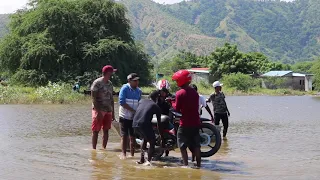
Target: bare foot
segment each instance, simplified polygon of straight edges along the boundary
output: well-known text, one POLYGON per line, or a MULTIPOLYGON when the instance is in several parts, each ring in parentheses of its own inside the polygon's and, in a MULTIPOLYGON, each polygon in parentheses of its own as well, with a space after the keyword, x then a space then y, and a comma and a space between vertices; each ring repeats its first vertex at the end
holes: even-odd
POLYGON ((147 161, 144 163, 143 162, 143 166, 151 166, 152 165, 151 162, 147 161))
POLYGON ((144 164, 146 162, 144 161, 140 161, 142 160, 135 162, 138 164, 144 164))
POLYGON ((121 160, 123 160, 127 158, 126 155, 122 154, 121 154, 119 155, 118 155, 121 160))
POLYGON ((128 155, 127 158, 131 158, 130 159, 135 157, 131 155, 128 155))

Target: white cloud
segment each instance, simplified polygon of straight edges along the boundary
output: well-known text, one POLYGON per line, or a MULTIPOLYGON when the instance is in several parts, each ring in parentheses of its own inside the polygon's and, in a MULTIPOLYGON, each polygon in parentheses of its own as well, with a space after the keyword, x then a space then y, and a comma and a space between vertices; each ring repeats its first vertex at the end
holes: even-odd
POLYGON ((28 0, 0 0, 0 14, 12 13, 19 9, 21 9, 23 7, 27 4, 28 0))

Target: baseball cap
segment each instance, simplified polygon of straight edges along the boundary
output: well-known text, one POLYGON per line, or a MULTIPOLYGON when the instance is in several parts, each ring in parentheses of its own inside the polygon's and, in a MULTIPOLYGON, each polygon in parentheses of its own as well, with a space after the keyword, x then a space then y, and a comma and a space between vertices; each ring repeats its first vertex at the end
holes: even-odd
POLYGON ((102 73, 109 72, 116 72, 117 70, 118 69, 114 69, 111 65, 107 65, 102 68, 102 73))
POLYGON ((136 73, 132 73, 127 76, 127 80, 128 80, 132 81, 133 79, 133 81, 138 80, 140 79, 138 75, 136 73))
POLYGON ((221 86, 223 86, 223 84, 218 81, 216 81, 211 85, 215 88, 221 86))

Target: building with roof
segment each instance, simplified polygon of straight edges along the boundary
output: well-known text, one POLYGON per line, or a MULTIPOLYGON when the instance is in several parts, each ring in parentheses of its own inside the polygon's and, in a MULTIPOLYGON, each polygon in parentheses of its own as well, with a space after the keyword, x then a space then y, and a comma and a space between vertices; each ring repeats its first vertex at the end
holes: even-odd
POLYGON ((292 71, 271 71, 259 76, 264 79, 262 82, 262 87, 267 88, 273 89, 280 88, 288 88, 296 90, 306 91, 310 91, 312 90, 313 74, 296 73, 292 71), (281 84, 273 83, 275 82, 271 80, 274 79, 279 79, 281 78, 283 80, 281 84))
POLYGON ((192 68, 187 70, 192 73, 192 76, 193 82, 200 83, 198 82, 212 83, 214 81, 213 77, 210 73, 210 68, 192 68))

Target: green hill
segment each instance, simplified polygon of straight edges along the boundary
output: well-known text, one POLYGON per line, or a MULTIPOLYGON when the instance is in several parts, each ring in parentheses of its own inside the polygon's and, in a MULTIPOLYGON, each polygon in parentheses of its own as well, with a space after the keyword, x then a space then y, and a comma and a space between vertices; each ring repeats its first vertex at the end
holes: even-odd
MULTIPOLYGON (((207 54, 213 51, 216 47, 221 46, 226 42, 237 44, 240 50, 245 52, 254 51, 262 52, 273 60, 281 60, 282 62, 289 63, 311 59, 320 55, 320 0, 297 0, 293 2, 286 2, 278 0, 193 0, 171 5, 158 4, 150 0, 120 0, 128 9, 128 16, 132 24, 133 33, 136 39, 142 43, 147 51, 155 60, 159 59, 170 58, 180 50, 190 51, 199 55, 207 54)), ((0 15, 0 38, 7 32, 6 25, 8 22, 8 15, 0 15)))
POLYGON ((310 59, 320 55, 320 1, 316 0, 298 0, 291 2, 264 0, 194 0, 171 5, 164 5, 158 4, 149 0, 121 0, 120 2, 126 5, 129 11, 129 17, 132 22, 134 31, 133 32, 137 39, 143 42, 149 54, 153 55, 156 59, 169 57, 179 50, 189 50, 198 54, 206 54, 211 52, 216 47, 226 42, 236 43, 241 51, 259 51, 264 53, 274 60, 279 60, 288 63, 310 59))

